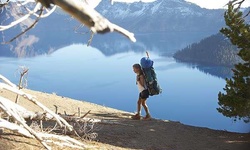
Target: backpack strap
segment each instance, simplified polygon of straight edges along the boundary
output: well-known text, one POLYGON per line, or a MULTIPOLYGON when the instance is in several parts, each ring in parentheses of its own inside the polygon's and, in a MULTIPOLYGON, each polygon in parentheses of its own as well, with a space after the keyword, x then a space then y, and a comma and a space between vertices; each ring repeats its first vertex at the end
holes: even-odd
POLYGON ((140 80, 140 76, 144 74, 142 73, 140 73, 140 74, 136 76, 136 81, 139 81, 140 80))
MULTIPOLYGON (((140 81, 140 76, 143 75, 144 77, 144 86, 143 86, 146 90, 147 88, 145 77, 143 73, 139 73, 141 74, 137 75, 137 77, 136 81, 140 81)), ((137 82, 136 83, 137 85, 137 82)))

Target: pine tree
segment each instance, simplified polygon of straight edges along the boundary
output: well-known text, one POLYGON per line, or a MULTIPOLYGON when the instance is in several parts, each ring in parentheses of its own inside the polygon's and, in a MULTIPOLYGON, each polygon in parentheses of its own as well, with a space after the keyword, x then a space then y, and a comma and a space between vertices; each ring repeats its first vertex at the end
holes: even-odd
POLYGON ((239 50, 238 54, 243 61, 243 63, 236 64, 233 70, 234 74, 232 78, 226 80, 226 85, 224 89, 225 92, 219 92, 218 97, 219 102, 218 103, 220 107, 216 109, 225 116, 232 118, 236 121, 237 119, 241 120, 242 119, 246 122, 250 122, 250 25, 244 20, 249 16, 243 16, 243 14, 240 10, 240 5, 232 2, 228 4, 228 9, 225 13, 224 16, 227 27, 221 29, 221 33, 228 37, 232 43, 237 46, 239 50))

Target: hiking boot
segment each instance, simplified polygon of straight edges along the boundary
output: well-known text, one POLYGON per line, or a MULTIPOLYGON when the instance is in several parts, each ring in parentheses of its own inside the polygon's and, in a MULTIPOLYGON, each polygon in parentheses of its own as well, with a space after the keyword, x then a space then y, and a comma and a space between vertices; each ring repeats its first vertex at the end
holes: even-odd
POLYGON ((138 114, 136 114, 132 116, 132 119, 139 120, 141 119, 141 116, 138 114))
POLYGON ((143 119, 145 120, 150 119, 151 119, 151 117, 148 113, 143 119))

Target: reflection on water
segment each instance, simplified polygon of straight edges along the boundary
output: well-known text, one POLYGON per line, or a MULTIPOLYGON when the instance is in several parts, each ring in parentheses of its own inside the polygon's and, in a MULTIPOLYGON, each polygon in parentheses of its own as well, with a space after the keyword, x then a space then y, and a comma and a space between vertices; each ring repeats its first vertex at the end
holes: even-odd
POLYGON ((233 75, 233 70, 232 72, 233 66, 231 67, 222 66, 208 65, 196 64, 186 63, 178 62, 184 64, 188 67, 193 69, 197 69, 202 72, 206 74, 207 74, 217 77, 225 79, 227 78, 231 78, 233 75))
POLYGON ((220 66, 207 66, 197 65, 196 68, 202 72, 218 77, 225 79, 227 78, 231 78, 233 76, 233 72, 232 70, 233 66, 232 68, 228 67, 220 66))
MULTIPOLYGON (((130 41, 125 37, 121 35, 116 33, 112 33, 101 35, 95 35, 92 41, 91 46, 96 48, 100 50, 105 56, 109 56, 123 52, 132 51, 141 52, 145 50, 145 49, 154 51, 160 54, 170 56, 174 54, 174 52, 183 48, 188 45, 198 41, 205 37, 209 33, 203 32, 163 32, 159 33, 135 34, 137 40, 136 44, 130 41)), ((75 43, 87 43, 90 37, 89 33, 83 34, 77 34, 70 30, 60 30, 56 27, 57 28, 49 28, 54 32, 36 31, 32 30, 30 34, 27 33, 19 39, 7 45, 0 44, 0 56, 9 57, 32 57, 45 54, 49 54, 63 47, 71 45, 75 43)), ((0 36, 3 36, 2 33, 0 33, 0 36)))
MULTIPOLYGON (((16 83, 18 82, 18 77, 14 75, 18 65, 24 65, 29 67, 28 84, 28 88, 50 93, 54 92, 60 95, 88 101, 107 106, 132 112, 136 111, 136 104, 138 93, 135 83, 135 75, 132 70, 132 64, 139 62, 140 58, 144 56, 144 52, 135 52, 131 51, 115 54, 111 56, 105 56, 102 52, 95 48, 84 45, 72 45, 59 49, 50 55, 46 55, 33 58, 18 59, 12 58, 0 58, 0 73, 9 78, 16 83)), ((250 132, 249 125, 242 122, 233 123, 232 120, 223 116, 217 112, 217 93, 222 90, 225 85, 225 80, 202 72, 197 68, 192 68, 188 67, 184 64, 178 63, 171 57, 161 57, 156 53, 150 52, 152 58, 155 62, 155 67, 163 92, 161 95, 150 97, 148 103, 152 115, 156 118, 167 119, 181 122, 185 124, 210 128, 215 129, 232 131, 237 132, 250 132)))

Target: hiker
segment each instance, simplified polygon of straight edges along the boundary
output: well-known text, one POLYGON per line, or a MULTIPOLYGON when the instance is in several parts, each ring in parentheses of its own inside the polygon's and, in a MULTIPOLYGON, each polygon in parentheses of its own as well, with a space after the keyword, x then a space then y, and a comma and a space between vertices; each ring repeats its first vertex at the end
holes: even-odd
POLYGON ((149 96, 149 92, 146 85, 145 80, 145 78, 143 74, 142 69, 140 64, 134 64, 133 67, 133 71, 137 74, 136 79, 136 83, 138 87, 139 91, 139 98, 137 104, 137 114, 136 114, 131 118, 138 120, 142 117, 140 116, 141 110, 141 105, 142 105, 146 113, 146 117, 145 115, 144 119, 148 119, 152 117, 150 116, 148 107, 146 103, 146 101, 149 96))

